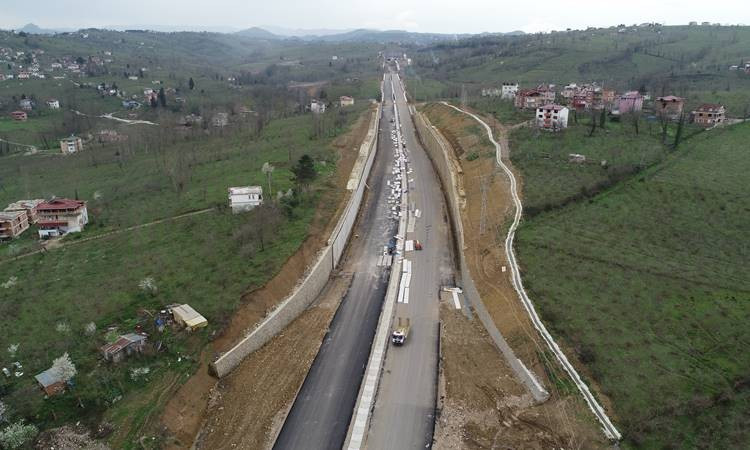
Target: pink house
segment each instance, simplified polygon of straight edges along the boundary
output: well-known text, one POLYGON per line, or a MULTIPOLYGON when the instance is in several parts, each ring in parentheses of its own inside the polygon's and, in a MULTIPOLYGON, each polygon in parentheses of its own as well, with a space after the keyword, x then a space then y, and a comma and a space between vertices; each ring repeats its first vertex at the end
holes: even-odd
POLYGON ((618 113, 623 114, 641 111, 643 106, 643 96, 637 91, 631 91, 625 93, 618 97, 616 101, 614 110, 620 112, 618 113))

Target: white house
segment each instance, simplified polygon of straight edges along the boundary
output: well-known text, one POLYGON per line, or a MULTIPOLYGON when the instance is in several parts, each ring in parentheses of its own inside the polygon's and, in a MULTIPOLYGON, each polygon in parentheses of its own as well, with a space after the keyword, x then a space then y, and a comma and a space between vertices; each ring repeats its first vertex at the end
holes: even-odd
POLYGON ((68 233, 81 232, 88 221, 86 202, 82 201, 60 198, 55 198, 37 205, 38 221, 38 231, 40 238, 58 237, 68 233))
POLYGON ((251 210, 255 207, 261 205, 263 201, 262 186, 245 186, 241 187, 229 187, 229 200, 233 213, 239 213, 251 210))
POLYGON ((501 89, 501 99, 509 99, 511 100, 515 98, 516 93, 518 90, 518 83, 513 83, 503 82, 501 89))
POLYGON ((310 111, 314 113, 324 113, 326 109, 326 106, 324 102, 317 100, 313 99, 310 104, 310 111))
POLYGON ((81 138, 71 135, 71 136, 60 140, 60 146, 62 154, 71 154, 76 153, 83 150, 83 143, 81 138))
POLYGON ((541 107, 537 108, 536 115, 536 123, 539 128, 554 131, 561 130, 567 128, 568 116, 569 111, 567 107, 555 104, 548 104, 541 107))
POLYGON ((352 106, 354 105, 354 100, 352 97, 346 96, 341 96, 340 99, 340 105, 341 107, 352 106))
POLYGON ((60 107, 59 101, 56 99, 51 99, 46 102, 49 109, 59 109, 60 107))

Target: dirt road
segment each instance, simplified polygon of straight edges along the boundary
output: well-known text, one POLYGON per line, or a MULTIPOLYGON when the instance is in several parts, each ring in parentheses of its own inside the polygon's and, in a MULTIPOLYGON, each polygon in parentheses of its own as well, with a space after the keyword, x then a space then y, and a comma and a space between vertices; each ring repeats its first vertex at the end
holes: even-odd
MULTIPOLYGON (((507 421, 507 412, 498 405, 490 415, 489 404, 512 405, 513 414, 539 413, 544 415, 538 443, 553 442, 564 443, 563 447, 598 447, 606 445, 595 420, 576 391, 556 383, 566 377, 542 344, 513 288, 504 248, 504 241, 513 208, 508 178, 495 163, 495 148, 489 141, 476 136, 476 122, 470 117, 441 105, 430 105, 424 110, 430 120, 446 136, 463 171, 460 184, 465 193, 461 215, 465 236, 464 252, 469 270, 483 302, 495 323, 517 355, 541 380, 552 396, 545 404, 535 407, 522 395, 524 391, 496 349, 482 357, 483 339, 470 345, 461 337, 466 325, 456 324, 454 328, 445 327, 445 338, 449 347, 454 340, 465 348, 461 352, 444 354, 444 380, 447 387, 436 439, 437 448, 483 447, 493 423, 507 421), (480 381, 494 373, 497 385, 480 381), (456 438, 444 429, 460 431, 458 445, 456 438), (483 428, 478 418, 487 415, 487 428, 483 428), (468 359, 453 370, 455 359, 468 359), (467 389, 449 389, 451 385, 467 385, 467 389), (550 427, 555 431, 544 436, 543 427, 550 427), (450 329, 457 330, 458 336, 452 336, 450 329), (473 385, 469 380, 478 380, 473 385)), ((491 439, 518 440, 514 448, 524 448, 529 432, 527 428, 502 425, 494 430, 501 434, 491 439)), ((495 123, 494 130, 507 149, 507 129, 495 123)), ((450 318, 442 310, 441 319, 446 323, 450 318)), ((471 322, 470 327, 481 328, 478 324, 471 322)))

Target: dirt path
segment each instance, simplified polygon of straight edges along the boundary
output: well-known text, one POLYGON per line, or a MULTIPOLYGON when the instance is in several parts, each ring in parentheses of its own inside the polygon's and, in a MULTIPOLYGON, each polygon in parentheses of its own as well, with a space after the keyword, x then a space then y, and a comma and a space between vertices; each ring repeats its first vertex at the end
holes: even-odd
MULTIPOLYGON (((583 400, 575 392, 560 388, 550 376, 556 379, 565 377, 562 371, 546 352, 513 287, 504 247, 504 242, 514 207, 511 199, 509 178, 496 166, 494 145, 471 135, 477 124, 472 118, 442 105, 431 105, 424 109, 432 123, 442 131, 446 130, 462 170, 460 185, 465 194, 461 215, 464 231, 465 244, 464 253, 469 270, 484 304, 496 325, 516 354, 543 382, 551 397, 544 405, 532 408, 528 400, 515 406, 515 412, 535 411, 544 416, 540 423, 553 424, 554 433, 538 441, 543 444, 552 436, 552 442, 563 442, 565 448, 577 447, 584 443, 586 448, 605 446, 605 442, 583 400), (470 160, 465 156, 473 153, 479 156, 470 160)), ((468 379, 482 379, 484 372, 496 375, 499 385, 492 388, 453 390, 454 395, 446 396, 440 424, 451 429, 459 429, 463 445, 483 447, 479 442, 487 437, 489 432, 480 425, 472 425, 479 417, 486 416, 489 424, 505 421, 501 407, 488 416, 488 398, 500 404, 525 392, 494 346, 493 358, 500 359, 498 364, 488 357, 476 356, 474 347, 466 346, 469 355, 460 356, 471 360, 461 365, 461 370, 445 372, 446 384, 466 383, 468 379), (508 384, 500 381, 507 379, 513 381, 508 384)), ((512 448, 527 447, 523 440, 529 433, 525 428, 503 426, 495 430, 506 434, 502 439, 520 439, 512 448)), ((441 432, 438 448, 455 448, 455 438, 441 432)), ((496 122, 492 127, 507 150, 507 128, 496 122)), ((478 328, 487 335, 478 323, 470 323, 471 327, 478 328)), ((446 368, 451 363, 445 355, 446 368)), ((475 343, 481 349, 481 341, 475 343)), ((447 339, 455 338, 448 333, 447 339)))
POLYGON ((37 254, 69 246, 106 238, 127 232, 144 228, 171 221, 203 214, 212 211, 214 208, 207 208, 157 220, 151 222, 111 231, 81 239, 73 240, 61 240, 57 239, 46 241, 41 249, 36 250, 18 255, 11 258, 0 260, 0 264, 7 262, 13 261, 37 254))
MULTIPOLYGON (((359 146, 367 133, 371 114, 362 116, 353 126, 350 132, 335 140, 333 144, 339 155, 333 189, 328 190, 320 204, 305 240, 299 250, 288 259, 277 274, 263 287, 243 295, 242 304, 222 332, 201 355, 202 364, 194 375, 179 388, 165 408, 161 420, 165 434, 169 436, 167 448, 184 448, 192 445, 204 421, 212 392, 216 392, 217 380, 208 373, 208 363, 214 359, 215 355, 230 348, 275 306, 278 302, 289 294, 314 258, 325 243, 348 199, 349 193, 345 189, 350 173, 358 154, 359 146)), ((306 360, 286 360, 285 372, 303 374, 307 372, 306 360)), ((250 409, 244 396, 225 396, 224 402, 238 402, 236 407, 250 409)), ((207 435, 225 433, 219 428, 224 424, 232 424, 231 420, 214 417, 215 429, 207 435)), ((244 363, 231 376, 253 382, 253 378, 244 378, 244 363)), ((212 411, 212 414, 219 414, 223 411, 232 412, 232 407, 225 403, 224 410, 212 411)), ((283 341, 295 346, 294 341, 283 341)), ((257 414, 253 420, 261 420, 257 414)), ((283 397, 284 391, 279 393, 283 397)))

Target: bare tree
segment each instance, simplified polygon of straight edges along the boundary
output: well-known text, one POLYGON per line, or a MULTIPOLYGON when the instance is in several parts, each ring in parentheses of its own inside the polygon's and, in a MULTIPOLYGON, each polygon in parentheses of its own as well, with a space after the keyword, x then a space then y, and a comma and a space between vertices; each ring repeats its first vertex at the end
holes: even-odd
POLYGON ((262 167, 262 172, 266 175, 268 186, 268 196, 270 196, 272 192, 272 188, 271 184, 272 178, 272 174, 275 168, 275 167, 268 162, 265 162, 262 167))

